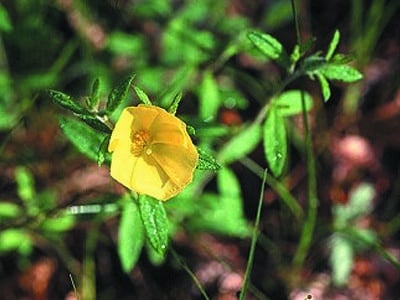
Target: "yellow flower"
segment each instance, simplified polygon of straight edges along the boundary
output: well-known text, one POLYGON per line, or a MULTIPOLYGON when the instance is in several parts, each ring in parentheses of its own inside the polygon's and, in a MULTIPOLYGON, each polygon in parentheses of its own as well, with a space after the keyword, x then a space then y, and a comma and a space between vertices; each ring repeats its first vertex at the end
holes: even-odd
POLYGON ((187 132, 185 123, 160 107, 147 105, 125 108, 116 124, 112 133, 108 149, 112 153, 111 168, 111 176, 123 185, 137 193, 149 195, 160 200, 167 200, 177 194, 192 181, 193 175, 198 159, 198 153, 187 132))

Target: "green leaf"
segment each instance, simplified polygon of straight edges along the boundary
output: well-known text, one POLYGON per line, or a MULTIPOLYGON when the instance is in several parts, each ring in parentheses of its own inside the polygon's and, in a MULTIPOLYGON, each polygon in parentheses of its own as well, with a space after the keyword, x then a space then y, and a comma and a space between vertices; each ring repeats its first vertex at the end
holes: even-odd
POLYGON ((209 153, 203 149, 199 148, 197 148, 197 149, 199 156, 198 164, 197 164, 196 168, 202 170, 210 170, 215 171, 221 168, 221 166, 213 156, 209 153))
POLYGON ((320 84, 323 97, 323 98, 326 103, 329 99, 331 95, 331 91, 330 88, 329 83, 327 80, 321 73, 317 72, 315 74, 320 84))
POLYGON ((260 125, 256 124, 242 130, 239 134, 235 136, 223 146, 218 155, 218 160, 224 164, 228 164, 245 156, 254 150, 259 143, 261 138, 261 129, 260 125))
POLYGON ((332 270, 332 275, 333 283, 337 286, 342 286, 347 282, 351 272, 353 264, 354 256, 354 250, 351 241, 343 236, 338 234, 334 234, 330 242, 331 250, 329 259, 332 270))
POLYGON ((8 14, 6 9, 0 3, 0 30, 6 32, 8 32, 12 30, 12 25, 8 14))
POLYGON ((107 134, 111 133, 111 129, 104 123, 94 115, 88 114, 77 114, 76 116, 78 117, 87 124, 93 128, 107 134))
POLYGON ((148 238, 153 248, 160 254, 165 255, 166 249, 167 251, 169 237, 168 236, 169 228, 168 221, 165 209, 162 202, 155 199, 151 197, 144 195, 140 195, 138 199, 141 218, 148 238))
POLYGON ((278 110, 280 115, 285 117, 294 115, 302 113, 303 108, 302 101, 302 97, 304 97, 305 107, 307 112, 311 110, 313 102, 310 94, 304 91, 298 90, 290 90, 285 92, 284 92, 272 100, 273 102, 273 106, 278 110))
MULTIPOLYGON (((175 115, 181 100, 182 100, 182 92, 179 92, 174 98, 172 102, 169 106, 167 111, 172 114, 175 115)), ((189 133, 189 130, 188 131, 189 133)))
POLYGON ((226 168, 219 169, 217 176, 217 183, 220 193, 219 195, 206 193, 203 193, 198 203, 197 214, 193 215, 189 220, 188 226, 193 230, 198 231, 208 231, 220 234, 238 237, 246 237, 250 235, 249 227, 243 213, 242 203, 242 199, 239 182, 233 172, 226 168))
POLYGON ((300 69, 303 73, 311 74, 311 75, 315 73, 315 72, 319 70, 326 65, 326 59, 318 55, 314 54, 307 57, 301 62, 300 69))
POLYGON ((99 93, 100 95, 100 82, 98 78, 93 82, 91 94, 87 99, 86 103, 87 105, 90 109, 94 109, 98 104, 100 100, 99 93))
POLYGON ((92 160, 97 161, 98 157, 98 150, 100 145, 104 139, 105 135, 94 130, 83 123, 73 118, 67 117, 59 117, 59 123, 61 128, 63 132, 66 136, 79 151, 84 154, 92 160))
POLYGON ((201 119, 206 121, 210 121, 215 119, 217 115, 219 107, 220 107, 221 103, 218 86, 211 71, 205 71, 204 73, 202 82, 200 88, 200 101, 199 114, 201 119))
POLYGON ((319 69, 320 73, 330 80, 336 80, 346 82, 353 82, 362 79, 363 76, 359 71, 352 67, 348 65, 338 64, 326 64, 325 66, 319 69))
POLYGON ((20 206, 17 205, 17 204, 9 202, 0 202, 0 221, 3 221, 4 219, 11 218, 15 218, 21 214, 22 212, 20 206))
POLYGON ((15 171, 15 177, 17 185, 17 192, 19 197, 27 206, 31 206, 33 203, 35 199, 34 199, 36 195, 34 179, 30 171, 24 167, 18 167, 15 171))
POLYGON ((326 60, 329 61, 333 55, 336 49, 340 39, 340 34, 339 30, 336 30, 331 41, 327 52, 325 56, 326 60))
POLYGON ((127 273, 131 271, 136 264, 138 260, 145 241, 145 233, 142 220, 140 214, 138 206, 134 203, 129 196, 126 202, 124 200, 122 213, 119 225, 118 238, 118 252, 121 263, 123 270, 127 273))
POLYGON ((108 100, 106 106, 106 112, 111 113, 117 109, 119 105, 126 97, 133 80, 135 77, 135 75, 132 75, 117 86, 117 87, 113 88, 108 97, 108 100))
POLYGON ((367 183, 363 183, 350 192, 348 204, 347 202, 345 205, 338 204, 333 207, 333 213, 335 217, 335 222, 338 226, 342 226, 346 224, 350 221, 366 215, 371 212, 373 203, 373 199, 376 195, 376 191, 372 185, 367 183))
POLYGON ((45 231, 54 232, 64 232, 69 230, 75 225, 76 221, 74 216, 70 214, 65 214, 55 218, 51 218, 47 217, 43 222, 41 225, 41 229, 45 231))
POLYGON ((88 114, 88 113, 87 109, 82 106, 73 99, 68 95, 58 91, 53 90, 49 90, 48 92, 51 98, 54 102, 62 107, 71 111, 78 114, 88 114))
POLYGON ((281 116, 280 111, 272 107, 268 113, 268 114, 264 124, 263 138, 265 155, 271 171, 275 177, 279 177, 282 173, 286 163, 287 157, 287 138, 284 118, 281 116))
POLYGON ((29 235, 24 231, 20 229, 15 229, 11 228, 13 229, 8 229, 1 232, 0 233, 0 253, 3 252, 10 251, 21 250, 21 248, 31 248, 31 239, 29 235))
POLYGON ((108 135, 104 137, 103 140, 100 145, 98 151, 97 159, 97 163, 99 167, 105 162, 109 162, 110 158, 110 156, 108 150, 108 145, 110 140, 110 136, 108 135))
POLYGON ((253 44, 268 58, 275 61, 285 68, 289 68, 289 60, 288 55, 280 42, 269 34, 263 33, 256 31, 252 31, 248 33, 248 37, 253 44))
POLYGON ((142 103, 148 105, 152 105, 152 103, 147 94, 142 90, 139 87, 135 86, 134 87, 135 92, 139 99, 142 103))

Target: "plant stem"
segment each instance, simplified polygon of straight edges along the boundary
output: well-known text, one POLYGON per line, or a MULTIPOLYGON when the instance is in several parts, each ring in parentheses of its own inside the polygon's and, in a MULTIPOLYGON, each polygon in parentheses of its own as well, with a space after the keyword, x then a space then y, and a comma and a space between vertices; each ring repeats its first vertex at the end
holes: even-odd
POLYGON ((245 276, 241 293, 239 298, 240 300, 244 300, 246 296, 246 294, 248 287, 250 278, 250 274, 252 269, 254 259, 255 251, 255 247, 256 245, 259 232, 259 226, 262 206, 265 187, 266 180, 267 176, 267 170, 264 170, 262 183, 260 195, 258 205, 255 223, 253 230, 251 243, 249 256, 245 274, 245 276))
POLYGON ((296 270, 299 270, 303 264, 306 256, 310 247, 316 222, 318 202, 317 193, 316 173, 315 160, 313 150, 312 139, 310 130, 309 126, 308 117, 305 108, 305 102, 304 95, 303 92, 301 97, 303 109, 303 120, 305 131, 305 148, 307 164, 308 182, 307 186, 308 198, 308 205, 307 216, 303 226, 298 247, 293 260, 293 264, 296 270))

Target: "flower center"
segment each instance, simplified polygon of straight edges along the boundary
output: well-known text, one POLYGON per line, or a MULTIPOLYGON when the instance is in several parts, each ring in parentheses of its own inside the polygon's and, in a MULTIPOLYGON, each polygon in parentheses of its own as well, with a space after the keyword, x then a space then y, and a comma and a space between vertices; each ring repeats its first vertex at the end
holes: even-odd
POLYGON ((148 132, 144 130, 139 130, 141 131, 137 131, 132 134, 132 142, 131 151, 133 155, 138 156, 142 155, 143 152, 146 148, 145 153, 149 155, 151 154, 151 150, 150 148, 146 149, 149 143, 150 136, 148 132))

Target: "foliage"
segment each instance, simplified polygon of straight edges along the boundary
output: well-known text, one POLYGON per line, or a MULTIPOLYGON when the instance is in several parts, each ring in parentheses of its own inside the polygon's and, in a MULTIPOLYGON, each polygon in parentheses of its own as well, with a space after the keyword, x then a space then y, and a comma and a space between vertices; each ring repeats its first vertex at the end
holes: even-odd
MULTIPOLYGON (((398 230, 398 219, 388 207, 386 216, 395 218, 390 222, 383 219, 377 228, 362 225, 380 213, 383 187, 392 178, 379 168, 380 158, 375 157, 364 164, 358 164, 341 182, 336 178, 347 166, 336 142, 346 132, 367 132, 375 123, 363 119, 362 100, 372 84, 361 73, 371 60, 382 33, 400 7, 396 1, 370 1, 369 6, 359 0, 351 0, 349 28, 333 29, 340 24, 331 24, 328 38, 321 36, 305 40, 299 30, 304 25, 297 20, 296 1, 281 0, 248 5, 226 0, 173 1, 169 0, 132 1, 35 1, 17 0, 0 3, 0 168, 5 171, 0 176, 2 192, 0 196, 0 255, 5 258, 17 255, 19 271, 33 262, 36 254, 54 255, 77 280, 78 292, 89 298, 115 293, 95 284, 103 280, 100 259, 115 252, 119 259, 121 269, 131 285, 140 290, 139 278, 151 277, 167 268, 185 270, 204 298, 215 289, 201 277, 201 260, 212 259, 245 279, 241 298, 250 293, 257 297, 286 298, 293 287, 309 284, 310 278, 302 278, 301 274, 316 274, 320 268, 313 258, 319 255, 330 264, 322 264, 335 286, 346 287, 358 257, 366 253, 375 253, 398 268, 400 263, 386 248, 398 230), (192 183, 166 203, 125 189, 109 178, 111 158, 108 146, 114 126, 125 108, 140 104, 161 107, 184 122, 199 155, 192 183), (224 244, 232 243, 240 258, 235 264, 226 263, 223 250, 209 241, 211 236, 224 244), (336 187, 350 190, 344 203, 331 202, 336 187), (93 165, 95 171, 82 180, 74 178, 76 171, 93 165), (85 241, 81 248, 68 245, 76 233, 85 241), (251 264, 271 264, 271 271, 262 271, 251 264), (382 175, 383 180, 367 180, 371 173, 382 175), (363 131, 356 126, 369 126, 363 131)), ((386 149, 378 148, 383 158, 386 149)), ((372 112, 376 119, 383 114, 372 112)), ((196 294, 190 289, 185 296, 196 294)), ((214 280, 222 285, 222 277, 214 280)), ((174 297, 174 289, 166 297, 174 297)))

